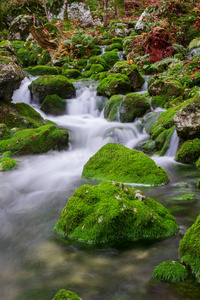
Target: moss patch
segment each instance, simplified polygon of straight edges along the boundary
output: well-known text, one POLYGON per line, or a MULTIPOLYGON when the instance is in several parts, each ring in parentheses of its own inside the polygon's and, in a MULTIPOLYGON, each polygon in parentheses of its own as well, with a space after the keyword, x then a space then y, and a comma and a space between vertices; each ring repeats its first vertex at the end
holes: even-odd
POLYGON ((158 185, 166 183, 170 180, 164 169, 157 166, 153 160, 143 153, 139 151, 135 150, 131 150, 119 144, 109 143, 104 146, 93 156, 89 160, 84 166, 82 177, 85 178, 92 178, 106 180, 115 180, 119 182, 130 183, 136 183, 154 185, 158 185))
POLYGON ((57 67, 45 66, 37 66, 33 67, 29 67, 24 69, 25 72, 27 72, 32 75, 35 76, 40 75, 38 76, 45 75, 59 75, 61 69, 57 67))
POLYGON ((199 281, 200 277, 200 244, 199 240, 200 224, 200 216, 198 216, 194 224, 188 229, 180 243, 179 252, 180 256, 184 263, 190 267, 192 271, 196 276, 199 281))
POLYGON ((13 169, 17 167, 17 162, 15 160, 8 157, 2 157, 4 158, 0 159, 0 171, 5 171, 13 169))
POLYGON ((97 87, 97 93, 100 95, 110 96, 118 94, 125 94, 131 91, 131 84, 129 79, 126 75, 118 74, 114 74, 108 76, 101 81, 97 87))
POLYGON ((178 151, 176 155, 175 160, 179 162, 188 164, 195 163, 198 159, 200 156, 200 139, 195 139, 193 140, 189 140, 184 143, 181 147, 179 151, 178 151))
POLYGON ((88 243, 118 242, 123 239, 130 240, 156 239, 165 238, 175 234, 178 228, 175 218, 169 214, 165 208, 154 200, 146 197, 139 191, 126 186, 120 183, 110 182, 104 182, 96 186, 84 185, 77 189, 73 195, 68 201, 66 206, 62 211, 61 216, 54 228, 59 232, 73 239, 88 243), (140 195, 138 199, 138 194, 140 195))
POLYGON ((174 283, 178 282, 183 281, 187 278, 188 274, 186 268, 186 267, 179 263, 178 262, 169 260, 162 263, 157 266, 154 271, 153 274, 154 277, 161 281, 167 282, 174 283))
POLYGON ((66 109, 66 101, 61 98, 57 95, 50 95, 46 97, 43 102, 40 109, 46 113, 46 114, 50 114, 57 115, 64 113, 66 109))
POLYGON ((118 117, 118 113, 119 107, 122 101, 123 97, 118 95, 113 95, 106 104, 105 106, 104 113, 104 117, 110 121, 116 121, 118 117))
POLYGON ((54 300, 80 300, 82 299, 78 297, 78 295, 71 291, 68 291, 64 289, 61 290, 57 293, 53 299, 54 300))

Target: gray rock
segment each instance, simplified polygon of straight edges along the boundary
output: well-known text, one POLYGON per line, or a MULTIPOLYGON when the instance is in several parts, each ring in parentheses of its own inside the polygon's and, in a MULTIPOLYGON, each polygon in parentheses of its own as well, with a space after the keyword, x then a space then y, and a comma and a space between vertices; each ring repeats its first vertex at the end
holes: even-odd
POLYGON ((32 16, 28 15, 20 15, 14 19, 11 24, 9 28, 9 33, 8 38, 9 40, 13 40, 26 41, 27 38, 29 34, 29 28, 33 25, 33 21, 32 16))
POLYGON ((90 10, 89 6, 85 6, 87 5, 84 3, 78 2, 74 2, 68 6, 68 15, 69 19, 76 19, 80 21, 83 26, 93 25, 93 19, 90 10))

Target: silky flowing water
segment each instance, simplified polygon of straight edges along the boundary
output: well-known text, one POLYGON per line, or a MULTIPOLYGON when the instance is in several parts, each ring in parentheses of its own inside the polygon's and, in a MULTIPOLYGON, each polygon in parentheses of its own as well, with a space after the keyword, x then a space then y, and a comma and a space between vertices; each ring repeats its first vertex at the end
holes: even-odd
MULTIPOLYGON (((182 300, 199 299, 199 286, 191 283, 186 286, 172 285, 157 282, 151 277, 155 266, 168 259, 177 260, 179 243, 185 232, 194 222, 200 211, 199 197, 199 191, 195 186, 200 176, 199 168, 176 163, 173 158, 174 152, 167 156, 154 158, 157 164, 164 167, 170 177, 170 183, 165 186, 157 187, 139 186, 146 196, 150 196, 170 209, 176 217, 180 228, 179 233, 170 239, 154 242, 123 243, 118 246, 87 246, 63 239, 54 231, 54 227, 67 200, 80 185, 88 183, 93 185, 99 182, 82 179, 81 175, 84 164, 99 148, 109 142, 120 143, 130 148, 134 148, 142 141, 149 138, 147 133, 138 131, 136 123, 107 122, 103 116, 103 108, 107 99, 96 95, 96 82, 79 82, 75 83, 77 90, 76 99, 67 100, 67 109, 66 114, 56 117, 42 113, 39 109, 38 102, 31 99, 27 86, 31 80, 26 79, 19 90, 14 93, 13 102, 27 102, 40 112, 42 116, 55 122, 59 127, 68 129, 70 136, 70 147, 65 151, 59 152, 53 151, 46 154, 18 157, 19 169, 0 174, 0 300, 51 300, 58 291, 63 288, 74 291, 84 300, 166 300, 171 299, 182 300), (167 198, 189 193, 195 193, 198 200, 188 204, 172 204, 167 198), (187 181, 188 187, 181 183, 187 181)), ((170 147, 171 151, 175 144, 174 140, 170 147)))

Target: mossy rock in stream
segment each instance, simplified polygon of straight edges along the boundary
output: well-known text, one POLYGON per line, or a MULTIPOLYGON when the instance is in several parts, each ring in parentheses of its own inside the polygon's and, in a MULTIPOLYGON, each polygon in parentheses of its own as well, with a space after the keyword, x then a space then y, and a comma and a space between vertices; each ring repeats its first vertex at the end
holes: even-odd
POLYGON ((24 71, 34 76, 51 75, 59 75, 61 72, 61 68, 57 67, 38 65, 39 66, 25 68, 24 71))
POLYGON ((113 74, 108 76, 101 81, 97 87, 97 91, 98 95, 104 95, 109 97, 113 95, 120 94, 125 94, 130 92, 131 90, 131 84, 129 79, 126 75, 120 74, 116 73, 118 74, 113 74))
POLYGON ((102 55, 102 57, 111 68, 119 59, 119 57, 117 53, 117 52, 112 50, 112 51, 107 52, 102 55))
POLYGON ((78 295, 73 292, 68 290, 68 291, 64 289, 63 289, 59 291, 52 300, 80 300, 82 299, 78 297, 78 295))
POLYGON ((120 107, 120 120, 123 122, 133 122, 137 117, 141 117, 145 115, 146 113, 150 111, 150 105, 146 97, 145 96, 134 93, 129 93, 131 94, 127 94, 123 100, 120 107))
POLYGON ((136 65, 134 64, 132 64, 126 61, 117 61, 114 65, 112 69, 111 68, 110 73, 120 73, 125 75, 128 76, 129 79, 131 83, 132 88, 135 89, 139 88, 143 85, 145 81, 141 74, 140 73, 136 65))
POLYGON ((12 159, 9 157, 4 157, 0 159, 0 171, 6 171, 16 168, 18 164, 17 163, 14 159, 12 159))
POLYGON ((68 201, 61 213, 60 218, 54 228, 60 233, 68 237, 82 242, 95 244, 104 243, 118 243, 122 240, 134 241, 139 240, 151 240, 167 238, 177 233, 178 226, 174 217, 169 214, 168 210, 151 198, 146 198, 142 192, 136 189, 133 189, 121 183, 111 182, 103 182, 96 186, 84 185, 77 189, 73 195, 68 201))
POLYGON ((76 69, 66 69, 62 70, 62 75, 70 79, 70 78, 77 79, 82 78, 82 75, 80 71, 76 69))
POLYGON ((50 95, 46 97, 42 103, 41 107, 39 108, 47 114, 59 115, 65 112, 66 110, 66 101, 61 98, 57 95, 50 95))
POLYGON ((143 153, 139 151, 135 150, 131 150, 120 144, 108 143, 99 150, 96 154, 92 156, 89 160, 84 166, 82 176, 84 178, 91 178, 105 180, 112 180, 120 182, 129 183, 135 183, 151 185, 158 185, 165 184, 169 182, 169 178, 167 174, 163 168, 158 167, 154 161, 149 157, 143 153))
POLYGON ((200 280, 200 242, 199 238, 200 226, 200 216, 198 216, 194 224, 188 229, 180 243, 179 252, 181 258, 185 265, 189 266, 191 270, 195 275, 198 281, 200 280))
POLYGON ((157 279, 161 281, 173 283, 178 283, 176 282, 184 281, 187 277, 188 275, 186 267, 178 262, 169 260, 160 264, 154 269, 153 276, 157 279))
POLYGON ((65 76, 59 75, 45 75, 47 76, 42 76, 33 81, 28 87, 34 96, 38 98, 41 102, 47 97, 45 96, 56 94, 60 97, 64 99, 69 99, 75 96, 75 89, 72 83, 65 76))
POLYGON ((122 96, 118 95, 113 95, 106 104, 104 110, 104 117, 109 121, 116 121, 118 117, 118 110, 123 98, 122 96))
POLYGON ((53 124, 49 125, 45 125, 35 129, 26 129, 17 131, 12 138, 6 140, 0 141, 0 153, 3 153, 9 150, 12 155, 16 154, 17 155, 36 154, 43 153, 47 152, 51 150, 61 150, 67 148, 68 144, 68 131, 59 129, 53 124))
POLYGON ((10 129, 14 127, 23 128, 35 128, 41 126, 44 122, 44 120, 39 113, 32 108, 32 107, 25 103, 19 103, 13 104, 15 103, 10 103, 7 101, 3 101, 5 102, 0 102, 0 123, 3 123, 10 129))
POLYGON ((191 164, 196 162, 199 159, 200 155, 200 139, 196 138, 196 139, 186 141, 181 147, 177 153, 175 159, 176 161, 187 164, 191 164))

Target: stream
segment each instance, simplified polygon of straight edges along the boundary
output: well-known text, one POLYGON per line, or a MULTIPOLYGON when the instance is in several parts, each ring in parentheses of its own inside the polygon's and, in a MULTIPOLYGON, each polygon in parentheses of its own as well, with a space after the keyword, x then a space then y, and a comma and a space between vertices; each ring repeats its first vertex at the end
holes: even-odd
POLYGON ((178 251, 179 243, 187 229, 193 224, 200 211, 200 193, 196 187, 196 183, 200 176, 199 168, 193 166, 176 163, 174 159, 177 145, 177 136, 173 134, 169 150, 164 157, 152 157, 158 165, 164 167, 170 177, 170 184, 160 187, 138 186, 139 189, 165 206, 174 214, 180 227, 178 234, 172 238, 153 243, 147 242, 139 242, 123 244, 116 247, 103 247, 87 246, 66 240, 56 234, 54 227, 67 200, 79 186, 87 183, 94 185, 99 181, 92 181, 81 178, 83 166, 92 155, 101 147, 109 142, 120 143, 129 148, 134 148, 142 141, 148 139, 148 134, 144 132, 139 132, 135 123, 108 122, 103 116, 103 108, 106 102, 106 98, 97 96, 96 91, 97 82, 76 82, 75 86, 77 90, 75 99, 67 100, 67 109, 66 114, 57 117, 45 114, 39 109, 38 102, 31 99, 28 87, 30 80, 26 78, 19 89, 14 93, 13 102, 25 102, 31 105, 46 119, 54 121, 59 127, 68 129, 70 136, 70 145, 67 151, 56 152, 52 151, 46 154, 15 157, 19 162, 19 169, 0 174, 0 288, 2 300, 51 300, 60 289, 72 290, 84 300, 157 300, 184 300, 199 299, 200 288, 191 284, 180 288, 176 285, 172 285, 161 283, 152 278, 153 269, 160 263, 166 260, 179 260, 178 251), (167 198, 189 193, 195 193, 198 199, 191 203, 172 203, 167 198), (187 185, 181 183, 187 181, 187 185))

